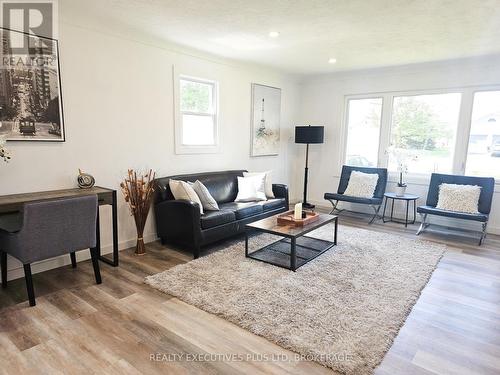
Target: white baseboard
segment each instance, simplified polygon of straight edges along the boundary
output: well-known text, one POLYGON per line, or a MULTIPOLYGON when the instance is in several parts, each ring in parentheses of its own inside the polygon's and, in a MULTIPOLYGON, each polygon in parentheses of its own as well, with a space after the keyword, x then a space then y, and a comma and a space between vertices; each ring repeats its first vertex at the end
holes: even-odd
MULTIPOLYGON (((58 257, 45 260, 38 262, 32 264, 32 272, 33 274, 68 265, 71 263, 69 255, 64 255, 58 257)), ((8 273, 7 271, 8 280, 12 280, 24 277, 24 272, 22 264, 17 260, 9 256, 8 259, 8 273)), ((121 242, 119 242, 119 250, 123 250, 135 246, 136 242, 136 238, 132 238, 121 242)), ((87 250, 84 250, 76 252, 77 262, 84 261, 90 259, 90 252, 87 250)), ((152 242, 158 239, 155 232, 150 234, 144 235, 144 239, 146 243, 152 242)), ((112 253, 112 246, 110 243, 109 245, 101 246, 101 255, 112 253)))

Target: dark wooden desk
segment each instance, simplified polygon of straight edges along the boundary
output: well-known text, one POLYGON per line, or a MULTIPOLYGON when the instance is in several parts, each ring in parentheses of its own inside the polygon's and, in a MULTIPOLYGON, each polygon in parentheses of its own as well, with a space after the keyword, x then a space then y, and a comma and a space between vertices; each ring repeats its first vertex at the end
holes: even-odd
POLYGON ((10 213, 19 212, 25 203, 29 202, 89 195, 98 195, 98 205, 112 205, 112 221, 113 253, 112 260, 101 255, 100 232, 100 217, 98 209, 96 231, 97 237, 97 243, 96 245, 99 250, 99 259, 102 261, 115 267, 119 265, 118 241, 117 194, 116 190, 95 186, 93 188, 87 189, 82 189, 78 188, 18 194, 0 196, 0 215, 10 213))

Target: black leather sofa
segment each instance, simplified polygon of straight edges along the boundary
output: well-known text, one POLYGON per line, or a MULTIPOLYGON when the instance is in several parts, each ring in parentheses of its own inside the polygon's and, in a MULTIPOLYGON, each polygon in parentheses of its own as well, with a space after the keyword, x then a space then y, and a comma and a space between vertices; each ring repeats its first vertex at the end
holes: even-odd
POLYGON ((288 190, 287 185, 273 184, 273 192, 276 198, 261 202, 248 202, 242 203, 234 202, 238 192, 237 176, 243 176, 244 169, 228 171, 214 172, 171 176, 156 179, 156 193, 154 205, 157 233, 163 244, 168 243, 176 244, 191 250, 195 258, 199 257, 201 247, 220 240, 243 232, 245 224, 286 211, 289 205, 288 190), (187 200, 175 200, 169 188, 169 179, 188 181, 192 182, 199 180, 206 186, 219 205, 220 211, 207 211, 201 216, 198 204, 187 200))

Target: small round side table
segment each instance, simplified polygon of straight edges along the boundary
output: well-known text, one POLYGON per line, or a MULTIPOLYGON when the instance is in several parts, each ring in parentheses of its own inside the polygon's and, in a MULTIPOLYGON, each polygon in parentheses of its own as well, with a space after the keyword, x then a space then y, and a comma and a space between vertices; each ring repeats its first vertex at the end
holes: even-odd
POLYGON ((414 225, 416 218, 416 202, 419 196, 411 194, 405 194, 401 196, 396 195, 396 193, 384 193, 385 201, 383 214, 382 218, 384 223, 389 222, 393 222, 404 223, 406 228, 409 223, 414 225), (394 204, 395 200, 406 201, 406 214, 404 222, 399 220, 394 220, 393 216, 394 210, 394 204), (388 199, 392 200, 391 211, 390 219, 386 221, 385 216, 388 199), (413 202, 413 221, 411 222, 408 221, 409 208, 410 202, 413 202))

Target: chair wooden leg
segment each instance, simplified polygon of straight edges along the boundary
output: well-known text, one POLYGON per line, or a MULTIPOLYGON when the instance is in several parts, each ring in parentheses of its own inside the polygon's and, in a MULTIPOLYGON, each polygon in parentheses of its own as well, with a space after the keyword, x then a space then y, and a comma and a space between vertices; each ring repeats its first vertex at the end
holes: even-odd
POLYGON ((29 301, 30 306, 36 306, 35 297, 33 283, 31 269, 31 265, 29 264, 24 264, 23 267, 24 267, 25 277, 26 284, 29 301))
POLYGON ((72 268, 77 268, 76 256, 75 252, 71 252, 70 255, 71 260, 72 268))
POLYGON ((7 253, 2 251, 3 252, 0 252, 1 275, 1 278, 2 288, 6 288, 7 286, 7 253))
POLYGON ((96 284, 101 284, 102 280, 99 265, 99 256, 98 252, 99 252, 98 248, 91 248, 90 251, 93 266, 96 282, 96 284))

